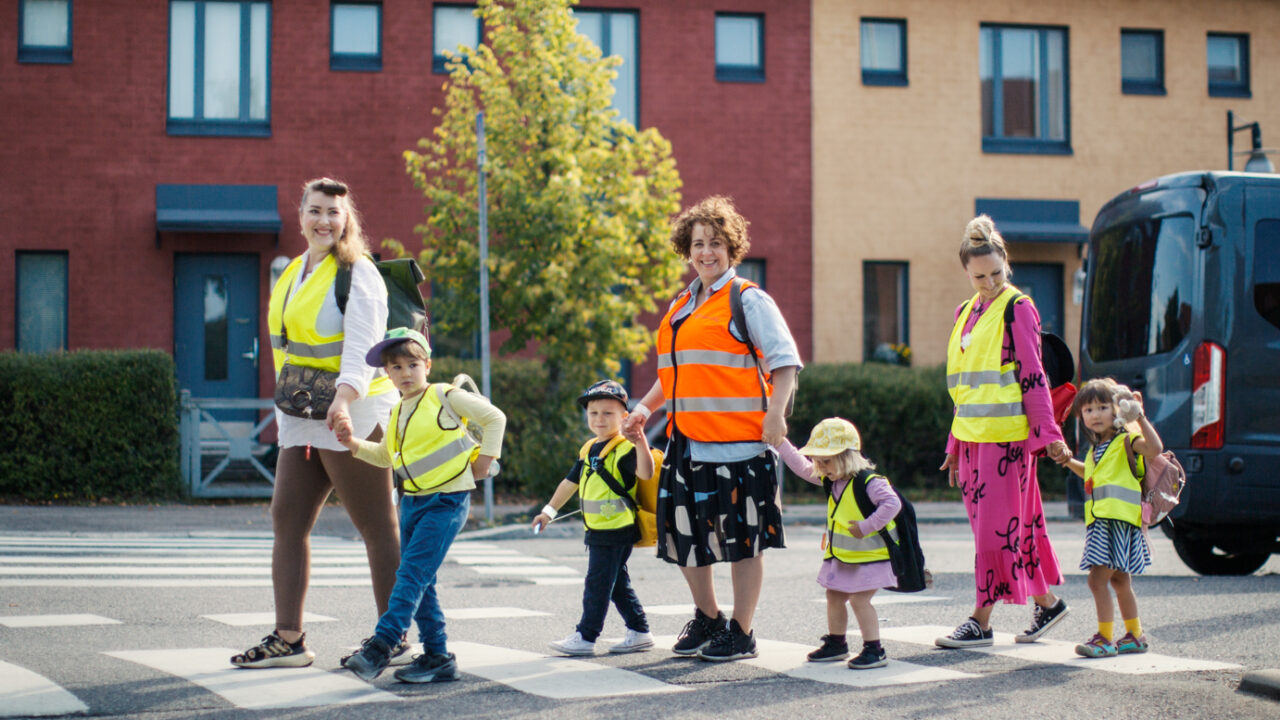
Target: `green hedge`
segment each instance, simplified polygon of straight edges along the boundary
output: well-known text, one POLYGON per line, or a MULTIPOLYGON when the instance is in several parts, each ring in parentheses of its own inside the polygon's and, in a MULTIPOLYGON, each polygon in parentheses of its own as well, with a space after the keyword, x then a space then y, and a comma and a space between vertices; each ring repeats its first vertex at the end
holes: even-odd
MULTIPOLYGON (((945 386, 945 367, 911 368, 875 363, 862 364, 810 365, 802 372, 793 415, 789 421, 789 438, 798 448, 805 443, 814 425, 824 418, 838 416, 850 420, 860 430, 864 455, 899 488, 926 491, 913 496, 918 499, 959 492, 949 490, 945 474, 937 469, 943 459, 954 407, 945 386)), ((1065 471, 1046 459, 1039 464, 1038 471, 1042 489, 1050 496, 1061 495, 1065 471)), ((808 484, 797 481, 788 485, 789 490, 808 484)))
POLYGON ((0 455, 0 496, 36 501, 78 501, 160 499, 181 495, 178 461, 179 441, 175 371, 172 356, 156 350, 129 351, 81 351, 43 355, 0 353, 0 434, 10 448, 0 455))

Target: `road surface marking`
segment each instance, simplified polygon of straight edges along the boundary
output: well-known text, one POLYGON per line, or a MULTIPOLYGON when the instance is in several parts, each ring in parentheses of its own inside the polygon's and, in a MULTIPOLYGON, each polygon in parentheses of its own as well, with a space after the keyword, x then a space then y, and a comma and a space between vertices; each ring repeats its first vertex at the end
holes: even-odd
POLYGON ((88 712, 89 708, 74 695, 42 676, 19 666, 0 661, 0 717, 54 716, 88 712))
POLYGON ((496 565, 547 564, 552 561, 542 557, 514 554, 512 555, 478 555, 448 556, 449 560, 459 564, 468 566, 483 565, 496 565))
POLYGON ((491 619, 551 616, 552 613, 513 607, 477 607, 473 608, 466 608, 444 609, 444 614, 447 619, 454 620, 491 619))
MULTIPOLYGON (((258 612, 256 613, 238 613, 201 615, 200 617, 227 625, 239 627, 261 625, 274 627, 276 622, 275 612, 258 612)), ((303 612, 303 623, 336 621, 337 618, 307 612, 303 612)))
POLYGON ((50 614, 48 615, 9 616, 0 616, 0 624, 12 628, 50 627, 69 626, 102 625, 122 624, 121 621, 91 614, 50 614))
POLYGON ((243 669, 230 666, 228 659, 238 651, 227 648, 191 648, 109 652, 105 655, 140 664, 184 679, 220 696, 236 707, 256 709, 303 707, 372 702, 400 701, 398 696, 385 692, 355 678, 347 672, 337 673, 324 671, 313 667, 292 668, 243 669))
POLYGON ((580 571, 566 566, 546 565, 533 566, 529 565, 504 565, 500 566, 475 566, 468 568, 483 575, 513 575, 517 576, 532 575, 541 575, 545 576, 556 575, 581 575, 580 571))
MULTIPOLYGON (((1004 656, 1030 662, 1066 665, 1070 667, 1131 675, 1237 669, 1241 666, 1234 664, 1161 655, 1155 653, 1129 654, 1108 658, 1084 658, 1075 654, 1074 648, 1077 643, 1060 640, 1040 640, 1034 643, 1016 644, 1012 634, 996 632, 994 646, 970 648, 964 650, 1004 656)), ((882 639, 929 645, 934 645, 934 639, 951 634, 953 628, 941 626, 911 626, 894 628, 881 628, 882 639)))
POLYGON ((456 654, 460 671, 506 685, 524 693, 555 699, 593 698, 626 695, 652 694, 686 691, 686 687, 668 684, 642 674, 594 663, 587 660, 554 657, 507 648, 457 641, 448 643, 450 650, 456 654))

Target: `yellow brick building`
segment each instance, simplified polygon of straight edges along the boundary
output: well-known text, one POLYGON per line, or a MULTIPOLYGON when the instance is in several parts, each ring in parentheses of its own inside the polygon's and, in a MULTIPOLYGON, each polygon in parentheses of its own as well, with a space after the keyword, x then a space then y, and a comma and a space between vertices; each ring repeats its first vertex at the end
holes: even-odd
MULTIPOLYGON (((1273 0, 1008 0, 812 0, 813 142, 814 362, 860 362, 886 341, 910 344, 915 365, 942 364, 954 308, 972 293, 956 255, 963 228, 979 209, 989 210, 1009 241, 1015 283, 1034 297, 1049 328, 1078 348, 1081 307, 1073 296, 1073 279, 1082 265, 1082 236, 1105 201, 1136 184, 1164 174, 1197 169, 1227 169, 1227 110, 1235 111, 1238 122, 1259 121, 1265 141, 1280 146, 1280 3, 1273 0)), ((1249 148, 1249 132, 1236 134, 1236 150, 1249 148)))

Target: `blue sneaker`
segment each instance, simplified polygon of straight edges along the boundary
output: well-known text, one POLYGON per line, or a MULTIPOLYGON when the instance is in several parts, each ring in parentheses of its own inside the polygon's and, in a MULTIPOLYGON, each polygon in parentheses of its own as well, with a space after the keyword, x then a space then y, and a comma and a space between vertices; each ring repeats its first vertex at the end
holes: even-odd
POLYGON ((398 681, 408 683, 428 683, 454 681, 458 679, 458 673, 455 654, 451 653, 444 654, 427 652, 416 656, 412 663, 395 671, 394 676, 398 681))
POLYGON ((350 670, 358 677, 367 682, 372 680, 382 673, 388 665, 392 651, 391 647, 384 641, 375 635, 358 651, 344 660, 342 665, 350 670))

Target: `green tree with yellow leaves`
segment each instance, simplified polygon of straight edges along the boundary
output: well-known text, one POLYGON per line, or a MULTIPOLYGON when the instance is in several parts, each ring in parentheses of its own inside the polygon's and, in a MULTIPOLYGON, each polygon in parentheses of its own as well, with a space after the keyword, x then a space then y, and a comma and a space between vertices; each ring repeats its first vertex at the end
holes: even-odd
POLYGON ((485 111, 492 329, 509 333, 499 351, 508 354, 535 347, 548 369, 547 401, 557 405, 601 373, 617 375, 620 359, 641 360, 651 345, 652 333, 635 319, 658 308, 654 299, 670 297, 678 287, 683 267, 668 246, 669 218, 680 209, 680 182, 670 144, 653 128, 638 130, 611 108, 613 76, 621 58, 602 58, 599 48, 577 31, 570 0, 480 0, 476 12, 485 30, 482 43, 451 58, 444 108, 437 108, 438 127, 405 155, 409 174, 426 199, 426 221, 415 229, 423 244, 418 260, 434 283, 432 324, 447 333, 474 333, 478 328, 477 110, 485 111))

